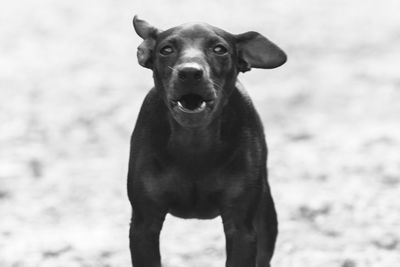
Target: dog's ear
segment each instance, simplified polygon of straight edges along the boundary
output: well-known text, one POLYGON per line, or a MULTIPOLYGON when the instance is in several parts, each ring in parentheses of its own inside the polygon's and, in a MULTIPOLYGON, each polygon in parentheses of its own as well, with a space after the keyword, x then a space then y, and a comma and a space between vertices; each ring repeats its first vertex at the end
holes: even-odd
POLYGON ((137 52, 137 56, 139 64, 144 67, 152 69, 153 65, 153 59, 152 57, 156 42, 157 37, 160 31, 160 30, 151 25, 147 22, 143 20, 139 19, 137 15, 135 15, 133 21, 133 25, 136 32, 144 41, 139 45, 137 52))
POLYGON ((256 32, 251 31, 241 34, 235 36, 237 41, 238 52, 239 58, 238 66, 240 71, 245 72, 252 68, 258 68, 269 69, 278 67, 285 63, 287 59, 286 55, 279 47, 262 35, 256 32))

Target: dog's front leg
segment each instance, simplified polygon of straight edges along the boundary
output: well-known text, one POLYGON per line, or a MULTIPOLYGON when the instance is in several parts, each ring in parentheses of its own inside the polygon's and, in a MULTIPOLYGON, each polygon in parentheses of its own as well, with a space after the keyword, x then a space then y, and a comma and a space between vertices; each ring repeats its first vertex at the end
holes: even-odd
POLYGON ((161 267, 159 245, 159 236, 166 213, 152 210, 150 207, 143 207, 143 209, 133 209, 132 218, 130 228, 130 248, 133 267, 161 267))
POLYGON ((226 267, 256 267, 256 234, 252 223, 254 214, 251 210, 252 206, 247 209, 238 208, 234 205, 222 212, 222 217, 226 239, 226 250, 227 256, 226 267))

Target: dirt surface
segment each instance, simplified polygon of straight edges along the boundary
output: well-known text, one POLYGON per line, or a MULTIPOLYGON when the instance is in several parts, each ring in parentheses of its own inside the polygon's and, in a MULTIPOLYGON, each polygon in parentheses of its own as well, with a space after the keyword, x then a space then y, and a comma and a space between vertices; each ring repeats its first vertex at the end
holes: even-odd
MULTIPOLYGON (((274 1, 184 1, 82 1, 20 0, 1 4, 0 13, 0 267, 129 266, 128 229, 130 210, 125 190, 129 139, 142 100, 152 83, 151 72, 140 67, 136 60, 136 48, 140 41, 132 29, 131 20, 135 13, 163 29, 189 21, 205 21, 235 33, 253 30, 263 33, 282 47, 290 57, 288 63, 277 70, 254 70, 240 77, 253 99, 265 124, 270 153, 269 162, 271 186, 279 214, 280 231, 273 267, 350 267, 363 266, 386 267, 400 266, 400 16, 400 2, 396 0, 374 1, 315 0, 295 1, 286 0, 274 1)), ((220 219, 208 221, 184 220, 168 217, 161 238, 164 267, 195 266, 224 266, 224 240, 220 219)))

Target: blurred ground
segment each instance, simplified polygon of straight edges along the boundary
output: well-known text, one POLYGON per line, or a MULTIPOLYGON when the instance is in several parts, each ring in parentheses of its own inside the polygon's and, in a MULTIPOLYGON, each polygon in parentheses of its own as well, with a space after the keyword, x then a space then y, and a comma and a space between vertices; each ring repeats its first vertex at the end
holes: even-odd
MULTIPOLYGON (((188 21, 206 21, 236 33, 253 30, 263 33, 282 47, 289 56, 289 62, 281 68, 269 71, 256 70, 241 76, 264 121, 270 150, 270 181, 280 217, 280 235, 273 263, 275 267, 313 267, 398 266, 400 262, 400 75, 400 15, 400 2, 396 0, 376 1, 313 0, 247 1, 150 1, 144 2, 122 0, 80 1, 22 0, 0 4, 0 267, 129 266, 128 236, 129 206, 125 191, 129 138, 141 101, 152 83, 150 71, 140 68, 136 61, 136 48, 140 41, 132 29, 131 20, 135 13, 163 29, 188 21)), ((225 256, 222 229, 219 219, 208 221, 186 221, 168 217, 161 239, 164 266, 223 266, 225 256)))

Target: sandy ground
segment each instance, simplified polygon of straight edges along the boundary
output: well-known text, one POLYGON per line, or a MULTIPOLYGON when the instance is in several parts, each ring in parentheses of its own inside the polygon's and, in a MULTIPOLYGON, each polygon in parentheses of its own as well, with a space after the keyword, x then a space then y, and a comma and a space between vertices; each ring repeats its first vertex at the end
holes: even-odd
MULTIPOLYGON (((206 21, 236 33, 252 30, 261 32, 280 45, 289 54, 289 61, 284 67, 274 70, 254 70, 241 76, 264 121, 270 150, 270 181, 280 218, 280 232, 273 267, 351 267, 362 266, 387 267, 400 266, 400 50, 400 2, 396 0, 374 1, 317 0, 243 1, 165 1, 89 0, 85 1, 21 0, 0 4, 0 267, 82 267, 129 266, 128 229, 130 210, 125 190, 129 138, 142 100, 152 83, 150 71, 142 68, 136 62, 136 48, 140 41, 133 31, 130 20, 136 13, 163 29, 188 21, 206 21)), ((220 219, 208 221, 184 220, 168 217, 162 234, 161 243, 164 266, 224 266, 224 240, 220 219)))

